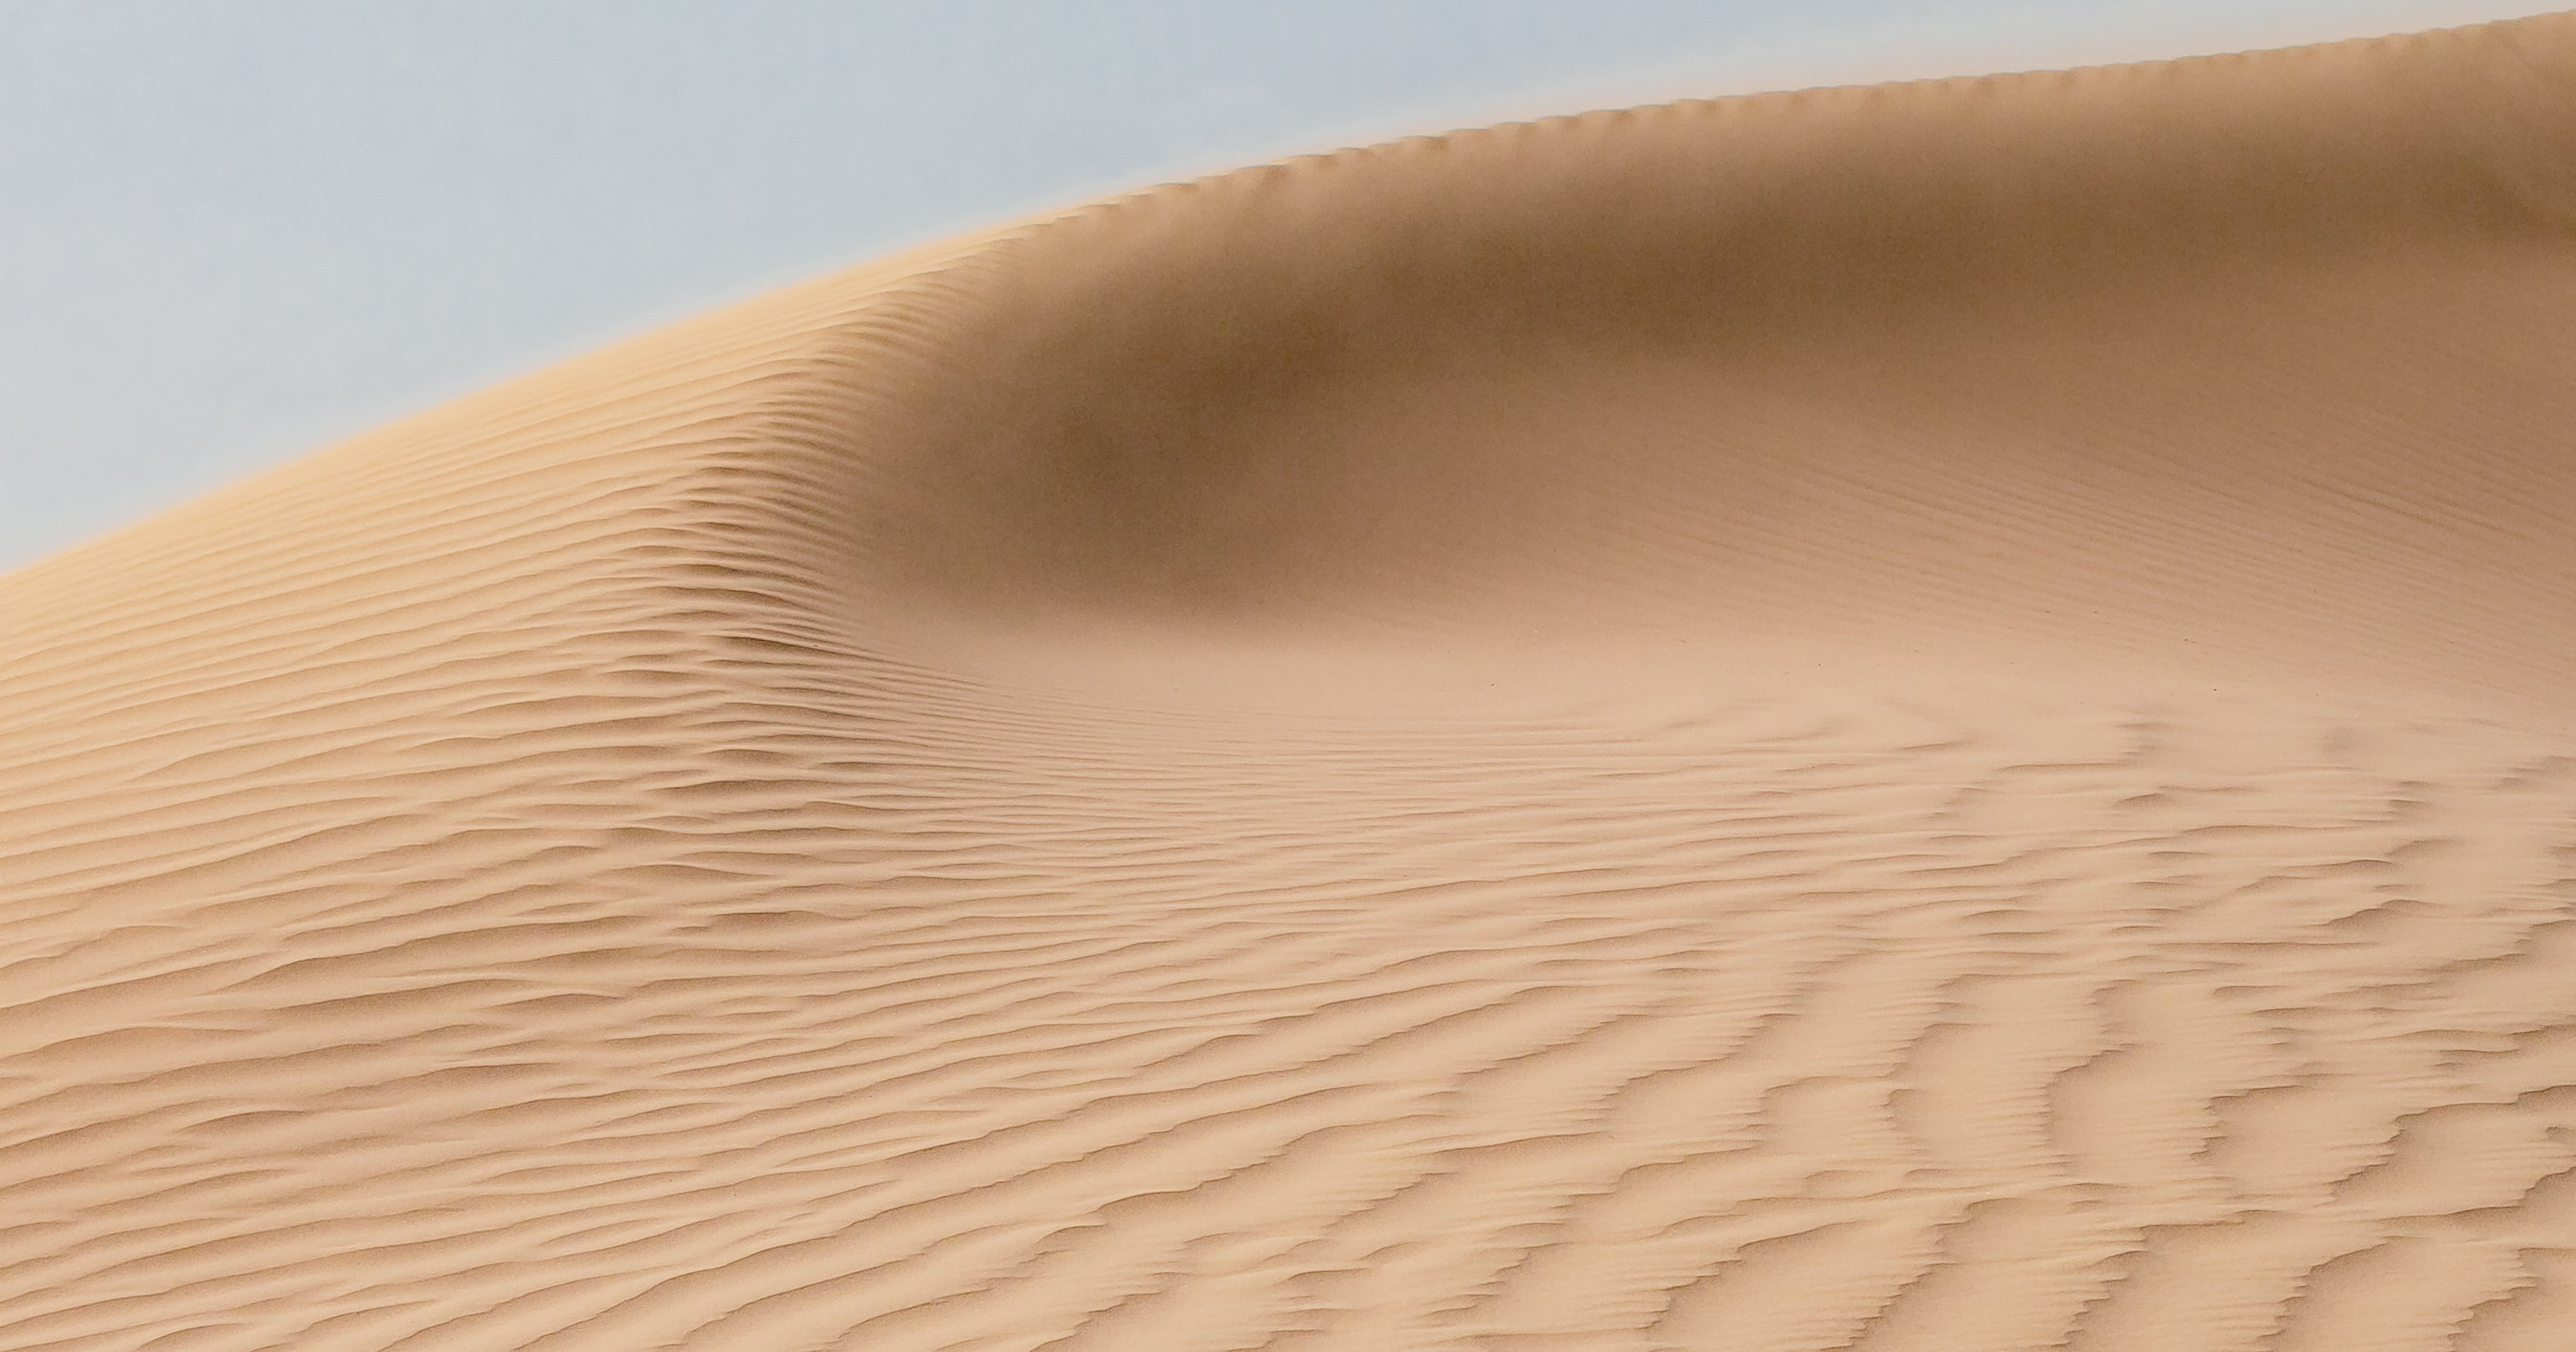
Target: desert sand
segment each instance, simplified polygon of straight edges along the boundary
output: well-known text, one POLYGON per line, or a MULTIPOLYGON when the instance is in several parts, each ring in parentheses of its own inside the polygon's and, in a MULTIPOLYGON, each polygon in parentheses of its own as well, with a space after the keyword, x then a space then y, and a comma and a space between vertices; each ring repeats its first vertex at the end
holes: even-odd
POLYGON ((1737 98, 1500 127, 1264 166, 984 232, 733 308, 409 420, 0 580, 0 1348, 33 1349, 901 1349, 2554 1352, 2576 1345, 2576 15, 2179 63, 1737 98))

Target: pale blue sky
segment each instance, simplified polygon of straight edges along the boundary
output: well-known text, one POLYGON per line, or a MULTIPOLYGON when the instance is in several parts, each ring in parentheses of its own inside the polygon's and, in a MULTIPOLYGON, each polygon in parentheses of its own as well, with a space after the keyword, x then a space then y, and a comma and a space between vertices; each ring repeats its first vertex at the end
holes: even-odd
POLYGON ((2533 13, 2532 6, 2453 0, 1544 0, 412 0, 0 0, 0 569, 21 564, 325 443, 615 338, 907 244, 1099 194, 1274 156, 1521 116, 1760 89, 2156 58, 2425 28, 2533 13))

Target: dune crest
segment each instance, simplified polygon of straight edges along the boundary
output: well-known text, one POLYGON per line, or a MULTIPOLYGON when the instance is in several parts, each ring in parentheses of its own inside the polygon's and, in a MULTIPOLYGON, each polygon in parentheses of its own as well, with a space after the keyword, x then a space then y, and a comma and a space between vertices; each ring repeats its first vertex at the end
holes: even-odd
POLYGON ((2201 61, 1718 100, 1467 132, 1245 170, 946 243, 687 323, 402 423, 0 580, 0 1346, 30 1349, 1014 1348, 2556 1350, 2576 1314, 2576 15, 2201 61))

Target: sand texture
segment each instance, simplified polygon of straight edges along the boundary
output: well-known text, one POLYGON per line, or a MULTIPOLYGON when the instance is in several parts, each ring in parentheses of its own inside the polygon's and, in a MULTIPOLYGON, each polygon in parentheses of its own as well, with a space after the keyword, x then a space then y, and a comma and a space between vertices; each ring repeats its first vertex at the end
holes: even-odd
POLYGON ((962 239, 681 325, 345 444, 0 582, 0 1347, 15 1352, 722 1350, 1725 1352, 2561 1352, 2576 1345, 2576 15, 2183 63, 1745 98, 1508 126, 1251 169, 962 239))

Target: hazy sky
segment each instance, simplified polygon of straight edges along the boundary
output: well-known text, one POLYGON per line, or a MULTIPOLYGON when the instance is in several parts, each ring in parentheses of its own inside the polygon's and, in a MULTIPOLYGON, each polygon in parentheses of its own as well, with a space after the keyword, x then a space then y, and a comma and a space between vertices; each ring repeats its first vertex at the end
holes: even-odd
POLYGON ((1273 156, 1543 113, 1763 89, 2143 59, 2401 31, 2534 13, 2532 5, 2429 0, 1221 0, 318 0, 0 0, 0 569, 21 564, 325 443, 615 338, 910 243, 1108 192, 1273 156))

